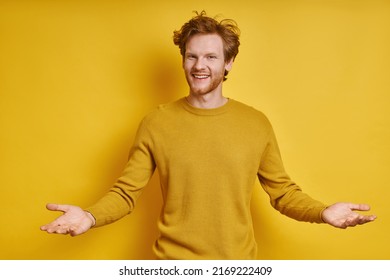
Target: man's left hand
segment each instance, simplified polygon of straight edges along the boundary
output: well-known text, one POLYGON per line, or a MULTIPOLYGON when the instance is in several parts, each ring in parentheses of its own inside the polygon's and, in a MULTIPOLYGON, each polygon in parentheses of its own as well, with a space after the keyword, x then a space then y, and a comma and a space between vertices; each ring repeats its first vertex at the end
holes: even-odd
POLYGON ((336 203, 330 206, 323 211, 322 216, 323 221, 335 227, 344 229, 348 227, 352 227, 374 221, 377 217, 374 215, 363 215, 354 211, 366 211, 370 210, 370 206, 365 204, 361 204, 345 203, 339 202, 341 203, 336 203))

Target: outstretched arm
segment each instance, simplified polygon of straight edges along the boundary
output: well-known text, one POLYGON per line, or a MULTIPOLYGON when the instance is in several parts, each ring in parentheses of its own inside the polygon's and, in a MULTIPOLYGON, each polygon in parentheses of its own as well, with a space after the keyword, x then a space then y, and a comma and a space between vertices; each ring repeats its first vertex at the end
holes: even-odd
POLYGON ((48 224, 41 226, 40 229, 49 233, 65 234, 69 234, 73 236, 79 235, 89 230, 95 223, 95 219, 90 213, 85 211, 78 206, 57 204, 47 204, 46 207, 48 210, 55 211, 59 211, 63 212, 63 215, 59 217, 52 222, 48 224))
POLYGON ((363 215, 354 211, 366 211, 370 210, 370 206, 365 204, 361 204, 345 203, 339 202, 341 203, 336 203, 326 208, 322 213, 322 217, 323 221, 335 227, 344 229, 348 227, 352 227, 357 225, 361 225, 370 222, 374 221, 377 217, 374 215, 363 215))

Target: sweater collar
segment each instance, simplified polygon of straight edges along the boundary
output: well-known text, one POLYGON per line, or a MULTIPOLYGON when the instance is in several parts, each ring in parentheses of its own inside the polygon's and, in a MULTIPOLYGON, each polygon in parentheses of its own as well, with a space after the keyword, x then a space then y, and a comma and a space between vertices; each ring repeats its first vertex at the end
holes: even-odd
POLYGON ((228 111, 232 106, 234 102, 234 100, 228 98, 228 102, 221 106, 216 108, 208 109, 201 108, 195 107, 188 103, 189 102, 185 99, 187 98, 183 98, 179 100, 185 110, 191 113, 202 116, 210 116, 222 114, 228 111))

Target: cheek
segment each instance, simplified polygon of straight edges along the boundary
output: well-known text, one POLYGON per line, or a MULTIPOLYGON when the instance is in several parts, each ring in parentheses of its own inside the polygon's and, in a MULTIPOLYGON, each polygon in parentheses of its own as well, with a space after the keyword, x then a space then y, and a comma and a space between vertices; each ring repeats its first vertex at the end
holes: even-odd
POLYGON ((183 68, 185 72, 190 72, 192 68, 192 67, 191 63, 187 62, 186 62, 184 63, 183 64, 183 68))
POLYGON ((226 69, 226 68, 223 64, 222 66, 218 68, 218 72, 219 76, 224 76, 226 69))

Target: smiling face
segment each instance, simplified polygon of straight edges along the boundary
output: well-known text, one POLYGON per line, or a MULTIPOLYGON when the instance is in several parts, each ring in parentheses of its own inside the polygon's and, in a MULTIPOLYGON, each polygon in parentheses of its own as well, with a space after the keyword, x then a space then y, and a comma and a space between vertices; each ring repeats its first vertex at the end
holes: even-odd
POLYGON ((232 65, 232 60, 228 62, 225 62, 223 47, 223 42, 220 36, 216 34, 198 34, 191 37, 186 44, 186 50, 183 59, 183 66, 187 82, 190 88, 190 94, 196 96, 211 94, 217 94, 222 95, 222 84, 224 77, 225 70, 230 72, 232 65))

